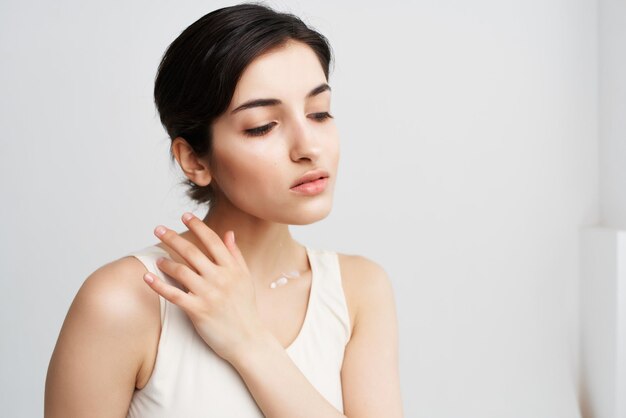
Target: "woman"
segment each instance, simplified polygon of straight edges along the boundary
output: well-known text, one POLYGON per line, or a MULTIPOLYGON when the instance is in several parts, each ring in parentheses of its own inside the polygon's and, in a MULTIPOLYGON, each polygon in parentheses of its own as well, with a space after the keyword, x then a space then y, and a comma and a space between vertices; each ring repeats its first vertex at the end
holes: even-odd
POLYGON ((339 156, 338 134, 330 110, 331 88, 327 85, 331 52, 326 39, 295 17, 257 4, 242 4, 213 11, 192 24, 170 45, 161 62, 155 84, 155 101, 163 124, 172 140, 171 154, 186 175, 190 198, 210 206, 204 220, 187 213, 181 218, 188 229, 180 234, 161 225, 154 230, 159 242, 100 267, 86 279, 70 307, 51 360, 46 383, 45 417, 401 417, 402 411, 399 383, 396 311, 391 283, 382 268, 367 258, 305 247, 291 237, 288 224, 309 224, 326 217, 331 209, 339 156))

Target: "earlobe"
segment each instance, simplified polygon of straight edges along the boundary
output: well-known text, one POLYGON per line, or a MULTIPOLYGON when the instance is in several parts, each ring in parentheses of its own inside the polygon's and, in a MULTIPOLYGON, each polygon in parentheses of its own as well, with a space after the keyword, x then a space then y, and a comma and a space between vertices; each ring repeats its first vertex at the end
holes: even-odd
POLYGON ((191 146, 187 142, 183 137, 176 137, 172 143, 172 151, 176 159, 184 174, 194 183, 199 186, 206 186, 211 183, 212 177, 208 163, 205 159, 198 157, 191 146))

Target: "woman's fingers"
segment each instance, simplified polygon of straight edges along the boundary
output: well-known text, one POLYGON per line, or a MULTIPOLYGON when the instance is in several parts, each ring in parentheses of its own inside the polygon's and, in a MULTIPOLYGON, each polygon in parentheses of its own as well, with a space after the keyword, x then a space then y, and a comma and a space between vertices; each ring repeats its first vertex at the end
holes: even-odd
POLYGON ((245 260, 241 252, 236 243, 235 238, 234 231, 230 230, 231 231, 227 231, 224 237, 224 242, 226 246, 239 265, 243 267, 247 267, 245 260))
POLYGON ((216 233, 197 217, 187 211, 182 217, 182 219, 186 226, 195 234, 205 247, 209 254, 218 265, 227 266, 233 263, 232 262, 233 258, 221 239, 217 233, 216 233))
POLYGON ((214 271, 215 264, 199 249, 193 244, 179 235, 174 231, 167 228, 161 225, 159 225, 154 231, 155 235, 175 251, 193 268, 200 274, 214 271))
POLYGON ((191 296, 183 291, 162 281, 152 273, 146 273, 143 277, 145 282, 157 293, 170 302, 179 306, 187 312, 191 303, 191 296))
POLYGON ((206 281, 200 276, 186 265, 179 263, 167 258, 159 257, 156 262, 158 268, 169 276, 173 278, 184 286, 189 291, 194 294, 200 293, 206 284, 206 281))

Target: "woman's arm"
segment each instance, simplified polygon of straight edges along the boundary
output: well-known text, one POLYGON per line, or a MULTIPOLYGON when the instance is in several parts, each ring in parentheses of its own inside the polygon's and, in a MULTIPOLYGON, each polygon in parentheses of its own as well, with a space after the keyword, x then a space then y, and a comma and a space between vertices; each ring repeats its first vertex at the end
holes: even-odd
POLYGON ((341 374, 343 391, 344 411, 349 418, 368 418, 372 417, 402 418, 403 414, 399 374, 398 327, 394 293, 391 282, 382 267, 367 258, 358 256, 346 256, 342 265, 342 276, 349 275, 351 280, 351 289, 357 302, 357 312, 351 338, 346 348, 341 374))
POLYGON ((93 418, 126 417, 130 402, 143 361, 146 357, 149 342, 158 336, 160 327, 158 297, 145 286, 142 279, 145 268, 139 261, 130 257, 125 257, 99 268, 87 278, 77 294, 66 317, 50 362, 46 381, 44 414, 46 418, 57 418, 88 417, 93 418))

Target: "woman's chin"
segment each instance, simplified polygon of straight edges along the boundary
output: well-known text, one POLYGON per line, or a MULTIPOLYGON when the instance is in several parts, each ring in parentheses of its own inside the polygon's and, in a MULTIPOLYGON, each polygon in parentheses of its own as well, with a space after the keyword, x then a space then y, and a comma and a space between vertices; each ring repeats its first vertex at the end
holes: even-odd
POLYGON ((284 223, 292 225, 306 225, 314 223, 324 219, 330 214, 333 205, 329 205, 322 208, 310 209, 309 210, 305 209, 295 211, 289 214, 289 221, 284 223))

